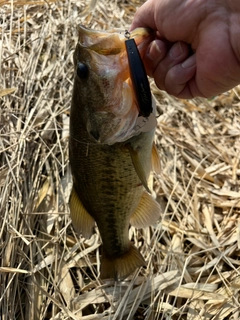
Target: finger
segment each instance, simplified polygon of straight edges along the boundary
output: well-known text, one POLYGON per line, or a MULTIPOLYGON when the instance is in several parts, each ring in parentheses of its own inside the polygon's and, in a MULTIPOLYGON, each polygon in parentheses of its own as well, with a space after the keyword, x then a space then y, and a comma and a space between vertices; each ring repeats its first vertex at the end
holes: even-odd
POLYGON ((183 90, 178 94, 177 98, 184 99, 191 99, 197 97, 205 97, 199 90, 195 80, 195 78, 191 78, 186 84, 183 90))
MULTIPOLYGON (((196 70, 196 58, 195 54, 188 58, 182 63, 177 64, 170 68, 167 73, 165 79, 165 90, 170 94, 176 96, 180 98, 192 98, 193 96, 193 92, 191 92, 192 86, 188 85, 190 80, 194 78, 195 78, 196 70)), ((196 95, 196 92, 194 92, 194 95, 196 95)))
MULTIPOLYGON (((187 44, 183 42, 176 42, 167 53, 164 59, 162 60, 156 65, 155 70, 153 70, 153 76, 157 86, 161 89, 164 90, 166 89, 166 85, 170 84, 167 82, 166 84, 166 79, 167 75, 172 68, 177 65, 182 63, 185 59, 186 60, 189 54, 189 48, 187 44)), ((169 90, 169 85, 168 88, 169 90)))
POLYGON ((153 41, 152 41, 143 59, 143 60, 147 74, 151 77, 153 77, 153 74, 157 66, 160 62, 162 60, 163 60, 167 53, 167 43, 166 43, 163 41, 157 39, 153 41))
POLYGON ((132 23, 130 27, 129 31, 131 31, 136 28, 141 27, 147 27, 152 29, 155 30, 157 29, 155 23, 155 18, 154 20, 155 12, 155 8, 154 1, 152 0, 148 0, 137 10, 132 23))

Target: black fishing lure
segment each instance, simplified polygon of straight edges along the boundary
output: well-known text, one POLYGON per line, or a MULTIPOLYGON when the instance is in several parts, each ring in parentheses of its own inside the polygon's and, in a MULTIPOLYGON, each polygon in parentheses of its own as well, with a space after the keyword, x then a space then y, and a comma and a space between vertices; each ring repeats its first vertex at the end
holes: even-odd
POLYGON ((136 44, 134 39, 127 39, 125 42, 126 50, 127 52, 131 79, 133 86, 136 98, 139 109, 139 116, 148 117, 153 111, 152 107, 152 103, 151 92, 149 83, 145 69, 140 55, 136 44))

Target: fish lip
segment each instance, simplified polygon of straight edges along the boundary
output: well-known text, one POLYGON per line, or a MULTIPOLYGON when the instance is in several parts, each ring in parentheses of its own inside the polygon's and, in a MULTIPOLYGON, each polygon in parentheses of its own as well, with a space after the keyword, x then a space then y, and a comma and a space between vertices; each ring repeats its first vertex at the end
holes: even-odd
MULTIPOLYGON (((117 44, 119 45, 118 52, 125 51, 125 47, 124 44, 127 39, 126 34, 126 30, 117 29, 107 30, 109 31, 101 30, 97 30, 89 28, 86 27, 82 25, 78 25, 77 27, 78 31, 78 38, 79 44, 83 47, 91 49, 95 51, 94 45, 95 45, 105 39, 113 37, 118 36, 119 43, 117 44)), ((137 28, 130 32, 129 31, 130 36, 128 37, 136 39, 135 40, 137 45, 141 47, 143 42, 146 42, 143 40, 149 39, 149 43, 154 33, 152 29, 148 28, 137 28)), ((116 45, 115 43, 114 46, 116 45)), ((111 48, 110 51, 111 53, 111 48)))
POLYGON ((112 33, 117 33, 125 39, 126 39, 126 33, 130 35, 131 39, 132 37, 143 36, 147 36, 153 33, 153 31, 151 28, 147 27, 142 27, 136 28, 130 32, 125 29, 119 28, 113 28, 109 30, 98 30, 90 28, 87 27, 81 24, 80 23, 77 27, 79 33, 91 36, 96 34, 97 36, 101 35, 105 37, 107 35, 114 34, 112 33))
POLYGON ((92 49, 91 46, 95 45, 100 42, 106 40, 104 39, 109 38, 113 36, 119 35, 114 29, 109 31, 101 30, 97 30, 89 28, 86 27, 82 25, 78 25, 77 27, 78 33, 78 42, 81 46, 86 48, 90 48, 93 50, 94 50, 94 46, 92 49))

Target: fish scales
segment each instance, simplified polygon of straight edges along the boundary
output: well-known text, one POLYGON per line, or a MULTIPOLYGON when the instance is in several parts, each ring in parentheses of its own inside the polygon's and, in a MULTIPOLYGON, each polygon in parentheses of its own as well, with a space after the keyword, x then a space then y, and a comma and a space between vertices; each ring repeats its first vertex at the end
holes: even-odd
MULTIPOLYGON (((95 221, 101 234, 103 250, 101 268, 101 278, 123 279, 137 268, 146 264, 142 256, 129 240, 128 232, 130 221, 137 209, 143 197, 144 187, 133 160, 135 154, 140 160, 144 175, 148 178, 151 168, 152 146, 155 128, 147 132, 140 133, 127 139, 128 132, 118 134, 122 127, 118 125, 120 121, 114 114, 113 108, 118 106, 109 105, 107 109, 108 100, 112 93, 115 101, 119 101, 123 99, 121 92, 110 92, 115 88, 108 85, 109 91, 104 93, 106 83, 115 82, 116 88, 121 87, 123 80, 118 83, 118 74, 114 71, 116 67, 116 58, 107 71, 105 66, 102 70, 92 71, 94 62, 93 55, 88 47, 78 45, 75 52, 75 68, 82 62, 88 69, 88 75, 82 79, 77 70, 75 77, 70 117, 70 133, 69 154, 73 180, 73 190, 70 199, 70 211, 74 227, 85 236, 91 236, 95 221), (126 138, 120 141, 125 133, 126 138), (98 110, 104 110, 101 114, 98 110)), ((153 212, 146 212, 146 215, 156 215, 156 211, 159 209, 157 203, 152 199, 155 206, 153 212)), ((124 50, 124 46, 115 51, 117 55, 124 50)), ((99 48, 102 55, 107 56, 104 48, 99 48)), ((137 107, 131 106, 130 110, 135 114, 137 107)), ((86 29, 82 29, 81 39, 84 38, 84 33, 86 29)), ((97 42, 94 46, 94 50, 98 50, 97 42)), ((99 54, 94 51, 97 60, 99 54)), ((127 70, 123 70, 124 76, 127 70)), ((86 40, 92 42, 91 38, 86 40)), ((86 38, 91 36, 87 34, 86 38)), ((134 100, 132 97, 132 105, 134 100)))
MULTIPOLYGON (((75 183, 77 193, 80 195, 82 203, 86 209, 94 218, 100 230, 105 230, 101 235, 103 243, 104 251, 110 256, 117 252, 120 256, 125 251, 126 244, 129 245, 128 237, 126 237, 126 233, 128 233, 129 221, 131 215, 135 210, 140 200, 143 191, 143 187, 139 178, 133 166, 131 157, 125 143, 119 143, 110 146, 104 145, 94 144, 92 140, 81 143, 71 138, 70 147, 70 154, 72 173, 75 181, 81 181, 81 183, 75 183), (116 245, 120 242, 125 243, 124 248, 116 251, 116 245), (122 230, 124 230, 124 237, 122 230), (114 246, 110 245, 112 242, 114 246)), ((148 150, 149 158, 146 162, 147 167, 146 171, 150 172, 151 164, 151 150, 148 150)), ((79 126, 76 134, 71 131, 71 137, 78 136, 84 137, 85 131, 79 132, 79 126)), ((143 140, 140 136, 138 140, 143 140)), ((137 139, 135 137, 130 140, 137 139)))

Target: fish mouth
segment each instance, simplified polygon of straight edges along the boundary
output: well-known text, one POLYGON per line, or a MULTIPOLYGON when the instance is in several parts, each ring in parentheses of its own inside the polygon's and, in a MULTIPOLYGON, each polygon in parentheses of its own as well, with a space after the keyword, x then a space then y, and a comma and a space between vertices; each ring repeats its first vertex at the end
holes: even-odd
POLYGON ((79 24, 78 29, 78 37, 79 44, 83 47, 87 48, 96 52, 103 55, 112 55, 121 53, 125 51, 125 42, 129 37, 134 38, 136 44, 139 48, 141 52, 141 48, 145 46, 146 42, 150 43, 153 33, 152 29, 146 28, 137 28, 130 33, 126 30, 118 29, 113 29, 106 31, 95 30, 87 28, 79 24))
MULTIPOLYGON (((100 31, 87 28, 83 26, 78 26, 78 45, 81 52, 87 51, 88 55, 89 63, 92 72, 98 77, 98 81, 94 83, 102 97, 101 103, 97 103, 88 110, 87 122, 86 126, 88 132, 92 139, 96 142, 110 145, 119 142, 123 142, 129 139, 136 134, 135 126, 139 115, 139 109, 135 99, 135 93, 130 78, 130 73, 125 43, 128 38, 125 31, 121 31, 114 29, 107 31, 100 31)), ((130 37, 134 39, 139 50, 140 55, 143 56, 152 38, 153 33, 150 29, 144 28, 137 28, 130 33, 130 37)), ((79 59, 84 55, 79 53, 76 59, 79 59)))

